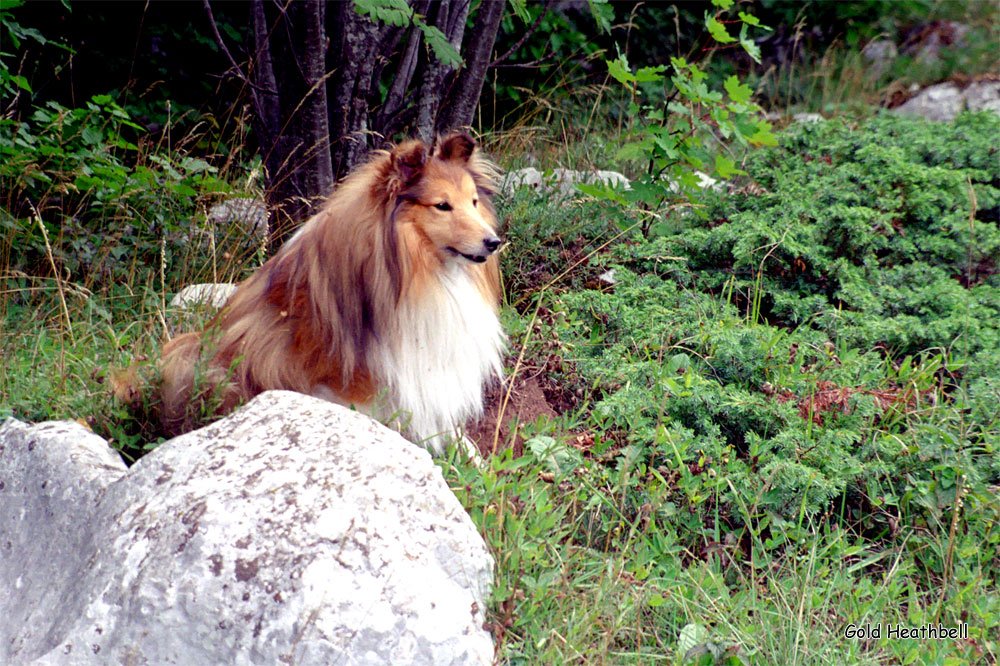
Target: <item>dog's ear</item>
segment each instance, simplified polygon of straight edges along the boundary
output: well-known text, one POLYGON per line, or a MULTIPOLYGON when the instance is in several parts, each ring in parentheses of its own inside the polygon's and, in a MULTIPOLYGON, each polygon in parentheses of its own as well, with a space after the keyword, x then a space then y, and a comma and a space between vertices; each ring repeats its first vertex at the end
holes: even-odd
POLYGON ((476 142, 472 137, 464 133, 457 133, 446 137, 440 144, 437 150, 437 155, 441 160, 448 161, 457 161, 464 164, 468 162, 476 147, 476 142))
POLYGON ((390 155, 390 162, 392 175, 397 184, 399 189, 403 189, 415 183, 421 175, 428 159, 428 148, 422 141, 414 140, 402 143, 395 147, 390 155))

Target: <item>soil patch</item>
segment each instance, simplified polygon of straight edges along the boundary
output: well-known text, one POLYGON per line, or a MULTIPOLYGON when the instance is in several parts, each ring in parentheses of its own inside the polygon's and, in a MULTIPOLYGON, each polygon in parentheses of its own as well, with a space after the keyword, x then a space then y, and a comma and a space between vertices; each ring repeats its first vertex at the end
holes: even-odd
POLYGON ((553 419, 559 416, 548 401, 537 376, 533 374, 520 374, 512 378, 508 377, 504 385, 493 385, 486 391, 484 403, 484 414, 478 421, 467 424, 466 435, 476 444, 479 451, 484 457, 498 453, 512 447, 514 456, 522 456, 524 439, 521 433, 521 425, 534 423, 542 416, 553 419), (497 435, 497 424, 500 430, 497 435))

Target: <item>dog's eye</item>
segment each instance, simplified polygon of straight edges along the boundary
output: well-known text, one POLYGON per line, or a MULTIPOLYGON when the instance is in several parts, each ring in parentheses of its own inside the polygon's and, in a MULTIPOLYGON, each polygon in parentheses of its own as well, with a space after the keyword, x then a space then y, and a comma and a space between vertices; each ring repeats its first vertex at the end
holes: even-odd
POLYGON ((474 207, 477 207, 478 203, 478 199, 473 199, 472 203, 474 207))
POLYGON ((439 202, 433 206, 439 210, 447 212, 452 210, 452 206, 447 202, 439 202))

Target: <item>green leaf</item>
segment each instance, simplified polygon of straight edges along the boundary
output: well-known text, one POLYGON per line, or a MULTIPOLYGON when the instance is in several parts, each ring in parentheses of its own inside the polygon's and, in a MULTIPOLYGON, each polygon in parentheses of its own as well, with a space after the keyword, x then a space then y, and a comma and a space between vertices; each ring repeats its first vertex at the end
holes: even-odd
POLYGON ((662 80, 662 73, 668 68, 664 65, 649 67, 643 67, 637 71, 634 78, 638 82, 654 82, 662 80))
POLYGON ((738 13, 739 18, 746 24, 754 26, 759 26, 761 25, 759 21, 756 16, 746 14, 742 11, 738 13))
POLYGON ((637 81, 637 77, 631 73, 625 56, 621 55, 615 60, 606 61, 609 73, 614 79, 631 88, 631 85, 637 81))
POLYGON ((747 24, 743 24, 741 28, 739 41, 744 50, 755 62, 760 63, 760 49, 753 40, 747 37, 747 24))
POLYGON ((611 23, 610 18, 613 17, 613 10, 610 10, 610 6, 608 0, 588 0, 588 5, 590 9, 592 17, 597 25, 605 34, 609 34, 611 30, 611 23))
POLYGON ((691 623, 683 627, 678 638, 678 648, 682 654, 687 652, 708 639, 709 635, 707 628, 699 624, 691 623))
POLYGON ((180 166, 189 173, 214 172, 215 168, 211 166, 208 162, 199 158, 185 157, 181 159, 180 166))
POLYGON ((677 143, 676 138, 668 134, 663 135, 657 135, 654 139, 657 146, 661 149, 663 156, 671 160, 676 159, 678 155, 676 148, 677 143))
POLYGON ((618 150, 615 157, 616 161, 641 160, 646 159, 650 148, 649 141, 645 141, 627 143, 621 146, 618 150))
POLYGON ((627 203, 626 199, 616 191, 607 185, 597 185, 582 183, 576 183, 575 186, 577 190, 586 195, 603 200, 612 200, 619 204, 624 205, 627 203))
POLYGON ((510 5, 515 14, 523 23, 528 24, 531 22, 531 16, 527 9, 527 4, 526 0, 511 0, 510 5))
POLYGON ((741 83, 736 75, 732 75, 724 81, 724 87, 732 100, 738 103, 749 103, 753 91, 749 86, 741 83))
POLYGON ((104 137, 103 131, 98 127, 85 127, 82 132, 82 137, 85 143, 95 145, 101 142, 104 137))
POLYGON ((525 449, 531 452, 536 459, 546 464, 550 471, 563 474, 570 472, 582 463, 582 457, 578 451, 558 442, 553 437, 538 435, 528 440, 524 445, 525 449))
POLYGON ((712 4, 717 7, 724 11, 729 9, 734 5, 734 0, 712 0, 712 4))
POLYGON ((668 103, 667 108, 671 113, 686 115, 689 113, 689 109, 679 102, 672 101, 668 103))
POLYGON ((407 27, 413 19, 413 9, 403 0, 354 0, 354 6, 355 12, 374 21, 397 27, 407 27))
POLYGON ((758 122, 757 127, 758 127, 757 132, 748 138, 750 142, 756 145, 771 146, 777 146, 778 142, 777 139, 771 131, 771 124, 763 120, 758 122))
POLYGON ((12 75, 10 78, 18 87, 30 93, 32 90, 27 80, 24 76, 18 75, 12 75))
POLYGON ((445 64, 455 68, 459 67, 464 63, 460 55, 441 30, 434 26, 426 24, 421 18, 414 16, 414 23, 422 31, 425 41, 438 59, 445 64))
POLYGON ((130 150, 138 150, 138 146, 126 140, 119 136, 117 136, 112 139, 111 144, 117 147, 130 150))
POLYGON ((31 28, 22 28, 21 32, 21 36, 30 37, 43 46, 49 42, 37 29, 31 28))
POLYGON ((720 43, 728 43, 737 42, 736 38, 731 36, 725 26, 713 17, 709 17, 706 22, 706 27, 713 38, 720 43))
POLYGON ((726 179, 735 174, 744 174, 745 172, 737 168, 734 161, 721 155, 716 155, 715 160, 715 169, 719 176, 726 179))

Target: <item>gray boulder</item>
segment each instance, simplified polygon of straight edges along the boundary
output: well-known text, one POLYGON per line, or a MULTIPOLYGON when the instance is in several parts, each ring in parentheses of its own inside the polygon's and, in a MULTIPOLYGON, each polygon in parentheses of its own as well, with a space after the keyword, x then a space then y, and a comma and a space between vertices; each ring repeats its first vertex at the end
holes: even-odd
POLYGON ((291 392, 268 392, 224 420, 165 443, 127 470, 102 439, 73 423, 24 424, 10 419, 0 429, 0 663, 44 665, 123 664, 491 664, 494 646, 482 623, 493 562, 470 520, 426 452, 364 416, 330 403, 291 392))
POLYGON ((904 53, 913 57, 916 62, 932 65, 940 63, 944 51, 962 48, 967 45, 967 37, 971 28, 965 24, 946 20, 944 21, 935 21, 915 27, 903 49, 904 53))
POLYGON ((873 77, 878 77, 885 73, 898 56, 898 50, 896 45, 893 41, 883 38, 878 38, 869 42, 861 51, 862 55, 869 64, 869 74, 873 77))
POLYGON ((988 110, 1000 113, 1000 82, 992 81, 979 81, 962 88, 951 82, 939 83, 925 88, 894 110, 898 113, 920 116, 932 121, 950 122, 962 111, 967 109, 973 111, 988 110))
POLYGON ((508 172, 502 177, 500 187, 501 192, 506 196, 511 196, 516 191, 523 188, 530 189, 538 192, 542 191, 544 184, 544 177, 542 172, 532 167, 527 167, 508 172))

